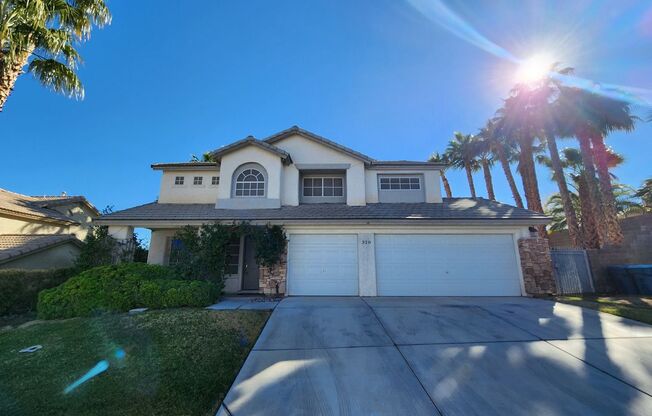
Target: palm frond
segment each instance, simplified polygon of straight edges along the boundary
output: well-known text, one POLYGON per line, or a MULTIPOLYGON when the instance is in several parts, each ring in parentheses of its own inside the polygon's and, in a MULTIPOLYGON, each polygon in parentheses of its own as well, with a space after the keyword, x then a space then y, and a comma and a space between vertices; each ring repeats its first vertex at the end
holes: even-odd
POLYGON ((36 78, 45 86, 56 92, 79 99, 84 98, 84 90, 81 82, 74 71, 63 63, 53 59, 42 59, 38 58, 31 61, 28 68, 29 72, 33 73, 36 78))

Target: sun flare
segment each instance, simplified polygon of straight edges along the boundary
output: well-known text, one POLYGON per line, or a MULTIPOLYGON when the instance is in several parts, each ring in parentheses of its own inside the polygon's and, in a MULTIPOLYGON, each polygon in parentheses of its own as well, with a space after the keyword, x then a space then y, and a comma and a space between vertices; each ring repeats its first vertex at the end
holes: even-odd
POLYGON ((516 81, 523 83, 530 83, 535 82, 545 77, 549 72, 554 61, 547 54, 537 54, 521 62, 516 72, 516 81))

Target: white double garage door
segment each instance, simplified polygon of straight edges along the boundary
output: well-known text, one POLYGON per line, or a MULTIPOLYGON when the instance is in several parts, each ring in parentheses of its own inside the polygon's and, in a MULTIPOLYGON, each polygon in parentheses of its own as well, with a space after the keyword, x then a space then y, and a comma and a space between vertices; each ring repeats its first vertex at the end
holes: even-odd
POLYGON ((364 234, 371 237, 361 237, 356 234, 290 234, 288 254, 288 295, 341 295, 345 296, 366 295, 391 296, 521 296, 521 281, 513 234, 364 234), (364 251, 373 251, 373 256, 364 251))

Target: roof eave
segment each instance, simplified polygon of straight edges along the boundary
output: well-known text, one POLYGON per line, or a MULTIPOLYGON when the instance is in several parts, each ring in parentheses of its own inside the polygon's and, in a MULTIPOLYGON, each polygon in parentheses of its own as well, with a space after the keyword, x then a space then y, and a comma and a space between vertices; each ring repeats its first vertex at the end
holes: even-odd
MULTIPOLYGON (((75 225, 80 223, 72 220, 67 220, 52 218, 53 217, 42 216, 11 210, 4 208, 0 208, 0 214, 4 214, 20 218, 27 219, 36 220, 42 222, 50 223, 60 225, 75 225)), ((97 214, 99 215, 99 211, 97 214)))
MULTIPOLYGON (((543 218, 532 218, 522 219, 504 218, 482 219, 456 219, 452 218, 442 219, 418 218, 356 219, 334 219, 312 218, 304 218, 300 219, 266 219, 244 220, 254 225, 270 224, 275 225, 399 225, 409 225, 413 226, 434 225, 461 226, 485 226, 489 225, 514 226, 526 226, 545 225, 549 223, 551 219, 543 218)), ((186 219, 182 220, 176 219, 114 219, 106 218, 95 221, 99 225, 126 225, 145 228, 175 228, 187 225, 199 225, 218 222, 225 224, 241 221, 237 219, 186 219)))

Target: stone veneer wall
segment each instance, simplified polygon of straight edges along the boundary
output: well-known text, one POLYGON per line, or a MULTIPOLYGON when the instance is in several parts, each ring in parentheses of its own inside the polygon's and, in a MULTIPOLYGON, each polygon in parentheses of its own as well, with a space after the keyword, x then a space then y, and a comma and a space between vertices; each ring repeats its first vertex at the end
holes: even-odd
POLYGON ((556 283, 553 274, 552 262, 549 249, 548 240, 544 238, 525 238, 518 240, 518 245, 524 282, 525 290, 528 295, 543 295, 556 293, 556 283))
POLYGON ((283 296, 286 292, 287 270, 287 254, 284 253, 279 264, 273 267, 260 267, 259 278, 259 289, 264 295, 277 295, 277 283, 278 285, 278 294, 283 296))

